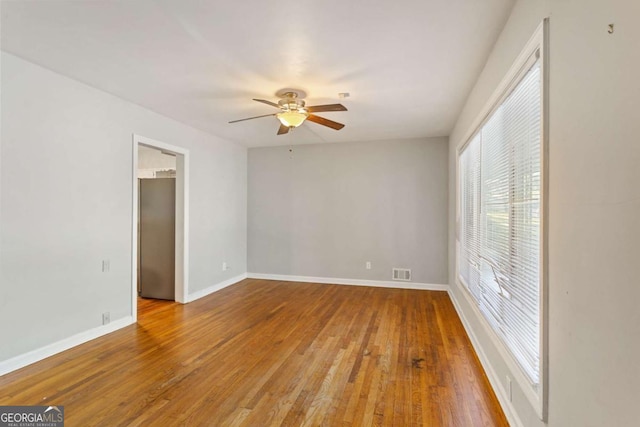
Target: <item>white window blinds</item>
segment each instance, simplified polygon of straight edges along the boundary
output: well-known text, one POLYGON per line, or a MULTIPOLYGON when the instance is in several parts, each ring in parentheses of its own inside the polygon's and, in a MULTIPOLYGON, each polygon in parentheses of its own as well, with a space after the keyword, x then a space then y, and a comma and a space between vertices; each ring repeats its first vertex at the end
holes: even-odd
POLYGON ((540 335, 541 189, 541 63, 533 57, 527 65, 526 72, 518 83, 489 117, 459 155, 460 181, 460 228, 458 250, 458 274, 491 327, 502 340, 533 385, 539 384, 540 368, 540 335))

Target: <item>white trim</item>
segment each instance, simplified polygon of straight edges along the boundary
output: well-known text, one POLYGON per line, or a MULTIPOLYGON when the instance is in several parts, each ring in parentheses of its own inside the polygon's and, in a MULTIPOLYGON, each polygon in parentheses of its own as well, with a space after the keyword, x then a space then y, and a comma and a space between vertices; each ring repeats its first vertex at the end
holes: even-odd
POLYGON ((548 225, 549 213, 549 134, 550 124, 549 113, 550 109, 549 82, 550 77, 549 58, 549 18, 545 18, 541 25, 540 57, 542 76, 542 106, 541 125, 542 129, 541 154, 542 171, 541 176, 541 187, 542 191, 540 224, 541 230, 540 238, 541 258, 540 270, 541 274, 540 303, 540 325, 541 329, 540 338, 541 359, 540 386, 540 402, 539 415, 542 420, 548 421, 549 371, 549 353, 548 349, 549 337, 549 294, 548 290, 549 280, 549 253, 548 249, 549 239, 549 229, 548 225))
POLYGON ((112 322, 106 325, 103 325, 84 331, 72 336, 42 347, 1 362, 0 363, 0 376, 1 376, 29 365, 87 342, 135 323, 134 317, 128 316, 112 322))
POLYGON ((189 303, 204 297, 227 287, 235 284, 247 278, 247 274, 245 273, 240 275, 239 275, 223 281, 202 290, 196 291, 192 294, 189 294, 186 299, 185 303, 189 303))
POLYGON ((176 269, 175 273, 176 283, 175 290, 176 288, 175 301, 186 304, 189 293, 189 212, 190 200, 189 196, 190 182, 190 159, 189 152, 187 151, 181 155, 176 155, 176 205, 184 208, 176 212, 176 269))
POLYGON ((524 426, 504 387, 491 363, 472 328, 454 293, 449 290, 449 296, 471 342, 486 373, 490 383, 511 426, 520 427, 524 426))
POLYGON ((138 288, 137 284, 138 278, 138 205, 139 196, 138 179, 138 156, 139 146, 134 133, 133 137, 132 152, 132 219, 131 223, 132 227, 131 232, 132 235, 131 250, 132 257, 131 262, 131 290, 132 294, 131 299, 131 315, 134 321, 137 322, 137 308, 138 288))
MULTIPOLYGON (((549 75, 548 56, 549 18, 545 18, 538 27, 485 105, 465 136, 456 147, 455 174, 456 178, 455 191, 456 211, 454 268, 456 284, 462 289, 463 294, 489 337, 540 419, 546 421, 548 413, 548 293, 548 255, 547 251, 548 237, 547 216, 548 204, 548 164, 548 79, 549 75), (458 250, 460 230, 460 168, 459 161, 461 152, 500 103, 509 93, 523 73, 523 68, 538 50, 542 75, 543 107, 541 124, 543 128, 541 146, 542 153, 541 160, 543 174, 541 184, 543 192, 541 203, 541 236, 544 240, 541 245, 541 251, 540 324, 540 376, 537 391, 533 386, 511 354, 480 312, 467 287, 460 281, 458 273, 458 250)), ((477 338, 474 346, 478 353, 484 353, 477 338)), ((460 311, 460 318, 464 317, 460 311)))
POLYGON ((379 287, 401 289, 409 289, 426 290, 445 291, 449 291, 449 285, 445 284, 428 284, 413 282, 401 282, 403 283, 394 282, 367 280, 318 277, 287 275, 264 274, 258 273, 247 273, 247 277, 253 279, 275 280, 282 281, 297 282, 344 285, 361 286, 379 287))
POLYGON ((131 286, 132 290, 131 311, 133 319, 137 322, 137 264, 138 260, 137 247, 138 195, 138 146, 143 145, 159 149, 176 154, 176 223, 175 246, 176 259, 175 272, 175 302, 186 303, 186 298, 188 294, 189 236, 189 150, 139 135, 133 133, 132 140, 133 155, 132 174, 132 257, 131 286))

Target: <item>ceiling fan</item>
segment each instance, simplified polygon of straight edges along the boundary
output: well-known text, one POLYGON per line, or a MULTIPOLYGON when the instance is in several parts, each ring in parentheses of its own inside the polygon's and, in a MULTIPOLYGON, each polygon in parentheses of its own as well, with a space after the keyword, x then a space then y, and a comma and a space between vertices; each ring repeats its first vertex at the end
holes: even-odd
POLYGON ((312 114, 319 112, 347 111, 347 108, 340 104, 332 104, 312 106, 306 107, 304 99, 305 93, 299 90, 291 89, 284 89, 275 93, 281 99, 276 103, 267 100, 259 99, 252 100, 263 103, 274 107, 280 109, 279 113, 269 114, 231 121, 228 123, 234 123, 263 117, 274 116, 280 121, 280 126, 276 135, 282 135, 299 126, 307 120, 337 130, 341 129, 346 125, 312 114))

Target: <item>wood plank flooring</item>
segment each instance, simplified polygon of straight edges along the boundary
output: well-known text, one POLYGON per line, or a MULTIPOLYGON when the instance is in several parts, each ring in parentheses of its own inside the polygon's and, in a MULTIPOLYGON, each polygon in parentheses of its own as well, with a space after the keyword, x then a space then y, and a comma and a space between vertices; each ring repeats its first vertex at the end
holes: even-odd
POLYGON ((65 405, 66 426, 463 426, 503 426, 508 425, 447 294, 438 292, 283 282, 248 279, 187 305, 145 299, 139 306, 139 323, 82 345, 0 378, 0 405, 65 405))

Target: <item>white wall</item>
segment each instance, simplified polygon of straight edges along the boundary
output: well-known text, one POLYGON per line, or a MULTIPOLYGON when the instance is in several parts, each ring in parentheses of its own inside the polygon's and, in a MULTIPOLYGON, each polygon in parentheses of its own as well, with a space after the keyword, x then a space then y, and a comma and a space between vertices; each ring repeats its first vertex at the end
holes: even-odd
POLYGON ((447 284, 447 160, 448 146, 446 138, 425 139, 294 146, 292 155, 287 147, 255 148, 249 150, 248 230, 249 238, 248 249, 249 271, 253 273, 386 281, 390 283, 392 267, 412 268, 414 282, 430 284, 447 284), (365 261, 372 262, 372 270, 365 270, 365 261))
MULTIPOLYGON (((637 426, 637 402, 640 395, 640 322, 638 272, 640 225, 640 115, 640 58, 638 54, 640 2, 632 0, 519 0, 460 116, 450 140, 450 279, 453 293, 499 380, 504 385, 509 371, 463 296, 454 274, 455 222, 455 150, 496 86, 543 17, 550 16, 550 99, 549 284, 549 426, 637 426), (608 23, 615 23, 615 34, 607 34, 608 23)), ((543 426, 517 386, 513 398, 513 408, 525 426, 543 426)))
POLYGON ((190 196, 190 240, 189 289, 192 294, 246 272, 246 149, 214 137, 8 54, 2 52, 1 209, 0 362, 100 326, 103 312, 110 312, 112 322, 131 315, 132 142, 134 133, 188 149, 191 155, 190 196), (101 273, 102 259, 110 259, 110 272, 101 273), (232 268, 224 273, 220 267, 224 260, 232 268))

